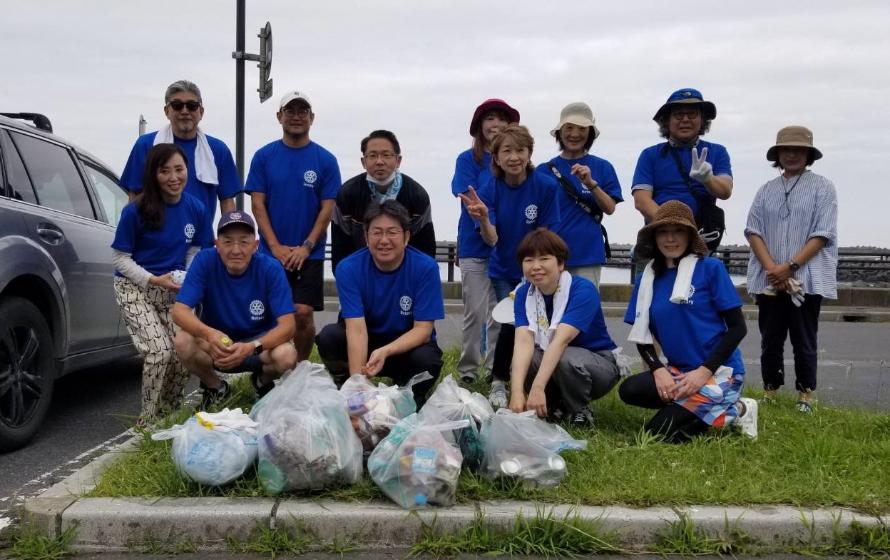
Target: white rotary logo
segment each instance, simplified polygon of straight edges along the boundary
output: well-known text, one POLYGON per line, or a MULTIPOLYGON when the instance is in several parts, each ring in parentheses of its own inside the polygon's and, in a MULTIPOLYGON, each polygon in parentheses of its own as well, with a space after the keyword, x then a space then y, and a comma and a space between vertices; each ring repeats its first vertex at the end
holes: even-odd
POLYGON ((251 315, 256 316, 260 316, 264 314, 265 310, 264 304, 259 300, 253 300, 250 304, 249 308, 251 315))
POLYGON ((534 221, 537 217, 538 213, 538 209, 536 205, 532 204, 527 206, 525 210, 525 216, 528 221, 534 221))
POLYGON ((304 174, 304 180, 305 182, 310 184, 314 184, 317 179, 317 175, 315 171, 311 170, 307 170, 304 174))
POLYGON ((184 233, 187 239, 191 240, 194 236, 196 230, 194 225, 190 223, 189 223, 185 225, 184 229, 184 233))
POLYGON ((412 305, 412 298, 408 296, 402 296, 399 301, 400 307, 402 311, 407 312, 411 311, 412 305))

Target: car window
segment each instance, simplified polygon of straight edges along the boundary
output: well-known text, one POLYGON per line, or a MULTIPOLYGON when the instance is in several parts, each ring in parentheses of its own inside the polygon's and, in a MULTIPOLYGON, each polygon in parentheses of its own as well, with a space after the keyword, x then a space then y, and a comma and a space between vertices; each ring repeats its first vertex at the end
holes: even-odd
POLYGON ((107 222, 111 225, 116 227, 119 221, 122 210, 128 203, 128 196, 114 179, 104 171, 88 161, 82 161, 87 174, 105 214, 107 222))
POLYGON ((10 134, 21 155, 37 196, 38 203, 42 206, 94 219, 95 216, 84 184, 69 151, 64 147, 27 135, 11 132, 10 134))
POLYGON ((36 197, 29 178, 17 150, 4 131, 0 131, 0 150, 2 150, 4 167, 6 172, 7 182, 6 196, 31 203, 37 203, 36 197))

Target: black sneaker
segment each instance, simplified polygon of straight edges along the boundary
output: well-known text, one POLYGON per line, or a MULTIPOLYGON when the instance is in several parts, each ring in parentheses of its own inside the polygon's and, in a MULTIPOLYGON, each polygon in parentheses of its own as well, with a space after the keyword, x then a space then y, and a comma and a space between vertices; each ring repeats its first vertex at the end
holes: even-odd
POLYGON ((593 415, 589 408, 585 406, 573 414, 570 420, 570 424, 577 427, 588 427, 593 426, 594 422, 593 415))
POLYGON ((199 386, 202 390, 201 408, 206 411, 213 406, 217 406, 222 403, 225 398, 229 395, 229 386, 227 382, 221 379, 219 388, 213 389, 207 387, 202 381, 199 386))
POLYGON ((250 376, 251 384, 255 391, 256 400, 260 400, 276 386, 273 380, 262 385, 261 379, 262 371, 252 371, 250 376))

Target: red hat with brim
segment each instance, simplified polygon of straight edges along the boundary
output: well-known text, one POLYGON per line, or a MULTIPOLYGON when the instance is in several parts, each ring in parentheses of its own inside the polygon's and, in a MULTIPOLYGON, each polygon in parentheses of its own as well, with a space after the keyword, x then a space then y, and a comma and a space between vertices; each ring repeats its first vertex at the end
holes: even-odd
POLYGON ((520 122, 520 113, 505 101, 497 98, 492 98, 485 101, 478 106, 475 111, 472 118, 469 130, 471 136, 475 136, 481 125, 481 121, 490 111, 497 111, 505 114, 509 123, 516 123, 520 122))

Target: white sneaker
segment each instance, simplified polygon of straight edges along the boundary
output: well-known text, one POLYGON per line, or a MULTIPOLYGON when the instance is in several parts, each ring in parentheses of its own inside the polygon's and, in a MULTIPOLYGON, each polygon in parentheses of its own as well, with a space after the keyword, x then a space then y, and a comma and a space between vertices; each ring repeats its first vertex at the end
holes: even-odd
POLYGON ((743 434, 753 439, 757 439, 758 435, 758 404, 756 400, 749 398, 739 398, 745 407, 744 413, 736 418, 736 423, 743 434))
POLYGON ((503 381, 495 380, 491 384, 491 390, 488 399, 493 408, 496 410, 500 408, 506 408, 508 405, 508 397, 505 383, 503 381))

